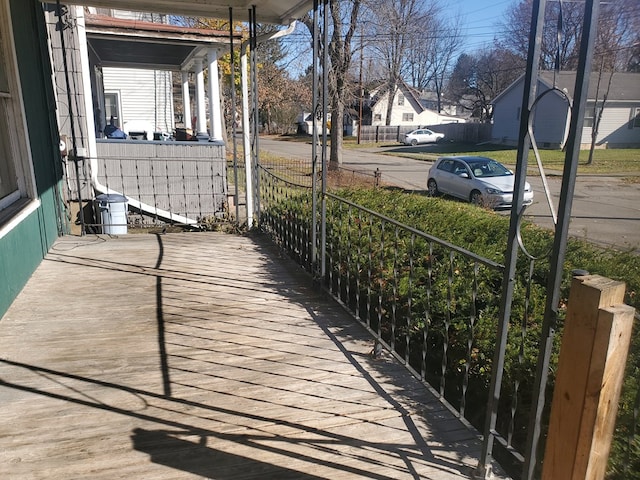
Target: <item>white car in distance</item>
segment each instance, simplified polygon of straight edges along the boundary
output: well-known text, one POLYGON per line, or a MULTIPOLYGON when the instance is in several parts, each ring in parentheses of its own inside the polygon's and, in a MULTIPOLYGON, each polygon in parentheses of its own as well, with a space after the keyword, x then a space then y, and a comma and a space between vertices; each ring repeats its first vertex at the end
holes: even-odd
POLYGON ((432 143, 436 143, 445 138, 445 134, 434 132, 428 129, 416 129, 409 133, 405 134, 403 141, 404 145, 410 145, 414 146, 419 144, 432 143))

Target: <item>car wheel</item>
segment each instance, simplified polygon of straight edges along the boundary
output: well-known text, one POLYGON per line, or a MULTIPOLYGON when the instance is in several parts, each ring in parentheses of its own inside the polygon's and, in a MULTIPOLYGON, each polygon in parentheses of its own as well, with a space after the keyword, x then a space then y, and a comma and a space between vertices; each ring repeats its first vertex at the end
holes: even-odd
POLYGON ((434 179, 430 179, 429 178, 427 188, 428 186, 428 195, 432 197, 435 197, 439 195, 439 193, 436 181, 434 179))
POLYGON ((412 139, 411 141, 411 145, 414 146, 416 146, 418 142, 416 139, 412 139))
POLYGON ((470 202, 475 205, 481 205, 482 203, 482 196, 481 192, 477 190, 473 190, 470 195, 470 202))

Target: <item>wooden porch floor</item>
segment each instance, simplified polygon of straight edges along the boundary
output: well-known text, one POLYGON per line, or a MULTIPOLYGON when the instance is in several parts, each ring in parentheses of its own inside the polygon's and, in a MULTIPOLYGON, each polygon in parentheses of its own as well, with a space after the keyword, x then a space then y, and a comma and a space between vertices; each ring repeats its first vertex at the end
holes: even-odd
POLYGON ((60 239, 0 323, 0 478, 7 479, 353 479, 357 478, 388 479, 420 478, 440 480, 469 478, 480 448, 477 434, 467 429, 403 368, 390 358, 371 359, 372 341, 363 329, 312 285, 310 279, 263 238, 212 233, 71 238, 60 239))

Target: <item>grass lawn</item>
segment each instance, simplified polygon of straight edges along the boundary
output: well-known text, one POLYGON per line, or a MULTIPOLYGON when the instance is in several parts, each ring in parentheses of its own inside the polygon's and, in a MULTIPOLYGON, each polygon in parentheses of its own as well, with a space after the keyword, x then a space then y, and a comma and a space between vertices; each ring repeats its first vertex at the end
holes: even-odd
MULTIPOLYGON (((398 147, 391 150, 380 148, 381 152, 390 155, 430 161, 442 155, 479 155, 491 157, 509 166, 515 166, 517 149, 493 144, 476 145, 457 143, 449 143, 434 145, 411 147, 406 147, 396 143, 384 143, 378 144, 370 143, 357 145, 355 142, 345 141, 345 147, 352 148, 398 147)), ((640 149, 596 149, 594 153, 594 159, 592 165, 587 165, 588 150, 580 151, 578 173, 585 174, 589 173, 634 174, 640 177, 640 149)), ((545 169, 562 171, 565 153, 559 150, 540 150, 541 159, 545 169)), ((527 160, 532 174, 537 170, 535 157, 532 149, 527 160)))

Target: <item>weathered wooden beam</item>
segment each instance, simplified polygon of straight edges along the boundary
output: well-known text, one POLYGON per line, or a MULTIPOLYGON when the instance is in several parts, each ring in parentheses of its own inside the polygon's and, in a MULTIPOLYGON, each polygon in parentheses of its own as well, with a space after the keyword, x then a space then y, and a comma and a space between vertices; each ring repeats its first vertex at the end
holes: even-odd
POLYGON ((543 480, 565 480, 603 479, 608 458, 633 324, 634 309, 623 304, 625 283, 594 275, 588 275, 574 278, 572 283, 559 360, 542 475, 543 480))

